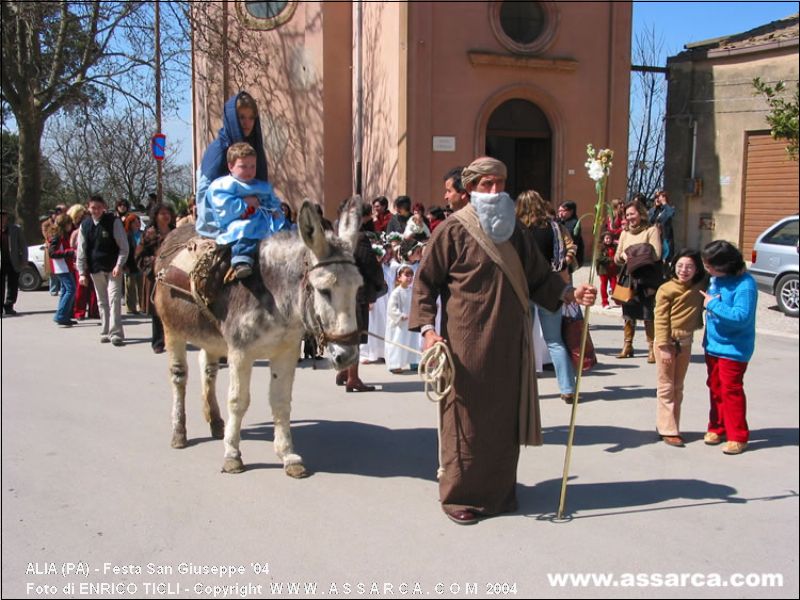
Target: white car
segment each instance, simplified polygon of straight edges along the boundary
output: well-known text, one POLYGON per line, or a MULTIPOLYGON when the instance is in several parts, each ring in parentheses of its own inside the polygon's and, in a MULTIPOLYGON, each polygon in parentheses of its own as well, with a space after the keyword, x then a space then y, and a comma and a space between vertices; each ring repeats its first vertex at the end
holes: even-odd
POLYGON ((781 219, 772 225, 759 236, 754 244, 749 271, 756 281, 760 289, 775 296, 779 309, 788 316, 797 317, 800 313, 800 299, 798 279, 798 251, 800 247, 798 240, 798 214, 781 219))
POLYGON ((39 289, 42 285, 47 283, 48 278, 45 272, 44 258, 45 252, 45 245, 28 246, 28 264, 21 269, 19 279, 19 289, 25 291, 33 291, 39 289))

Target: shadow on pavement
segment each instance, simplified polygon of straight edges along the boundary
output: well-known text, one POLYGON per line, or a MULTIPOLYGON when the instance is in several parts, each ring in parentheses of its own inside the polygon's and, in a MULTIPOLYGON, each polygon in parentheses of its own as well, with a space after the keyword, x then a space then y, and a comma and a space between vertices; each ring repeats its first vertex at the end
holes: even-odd
POLYGON ((646 388, 636 385, 630 386, 605 386, 602 390, 589 392, 582 392, 579 397, 580 403, 598 401, 615 401, 645 399, 655 399, 657 390, 654 388, 646 388))
MULTIPOLYGON (((614 510, 640 507, 683 499, 698 501, 711 501, 711 503, 745 503, 749 500, 736 497, 737 490, 727 485, 717 484, 695 479, 670 479, 639 481, 622 481, 602 483, 575 483, 573 476, 567 487, 565 507, 565 515, 575 518, 575 513, 582 511, 614 511, 584 516, 605 516, 611 514, 624 514, 638 511, 614 510)), ((518 485, 519 514, 543 518, 556 512, 560 498, 561 478, 544 481, 534 486, 518 485)), ((710 502, 692 502, 684 507, 707 504, 710 502)), ((662 510, 678 508, 673 506, 644 510, 662 510)))
MULTIPOLYGON (((655 433, 655 428, 644 431, 612 426, 585 426, 577 425, 573 446, 607 445, 611 446, 604 451, 614 453, 655 443, 661 443, 659 436, 655 433)), ((796 428, 768 428, 764 429, 751 430, 747 453, 764 449, 798 445, 800 431, 796 428)), ((562 426, 542 428, 545 444, 550 444, 566 446, 568 433, 568 426, 562 426)), ((687 444, 702 441, 705 431, 682 431, 681 434, 687 444)))
MULTIPOLYGON (((340 473, 376 477, 410 477, 432 481, 436 481, 437 457, 437 434, 434 428, 392 429, 377 425, 347 421, 293 421, 291 430, 295 447, 310 470, 316 473, 340 473)), ((273 427, 271 423, 264 423, 241 430, 242 440, 254 440, 273 441, 273 427)))
POLYGON ((751 452, 757 450, 787 446, 798 446, 800 443, 800 430, 797 428, 765 428, 765 429, 750 430, 750 438, 747 452, 751 452))
MULTIPOLYGON (((583 426, 577 425, 573 442, 574 446, 608 445, 606 452, 615 453, 655 443, 661 443, 654 429, 645 431, 613 426, 595 426, 589 425, 583 426)), ((557 445, 566 447, 569 428, 565 425, 543 428, 544 444, 557 445)))
MULTIPOLYGON (((437 462, 437 436, 435 428, 392 429, 378 425, 348 421, 292 421, 292 433, 296 449, 304 458, 306 464, 312 472, 339 473, 375 477, 411 477, 435 482, 437 462)), ((615 453, 661 442, 654 429, 645 431, 613 426, 578 426, 574 441, 574 446, 606 445, 605 452, 615 453)), ((752 431, 749 452, 761 449, 794 445, 798 445, 798 428, 773 428, 752 431)), ((654 481, 649 484, 658 489, 635 492, 646 499, 651 496, 656 499, 644 503, 651 503, 681 497, 703 498, 715 496, 691 495, 708 493, 707 483, 698 482, 687 488, 661 490, 662 481, 654 481)), ((259 440, 271 444, 274 432, 272 423, 266 422, 242 429, 241 436, 243 440, 259 440)), ((543 428, 544 443, 548 445, 567 446, 568 426, 543 428)), ((701 443, 703 432, 683 433, 687 442, 701 443)), ((189 445, 219 441, 204 437, 190 440, 189 445)), ((279 463, 247 466, 249 468, 280 468, 279 463)), ((620 492, 623 497, 630 496, 629 491, 620 492)), ((536 486, 538 496, 540 486, 549 484, 545 482, 536 486)), ((611 487, 629 484, 613 483, 611 487)), ((641 503, 631 501, 631 506, 641 503)), ((629 485, 638 486, 640 481, 629 485)))

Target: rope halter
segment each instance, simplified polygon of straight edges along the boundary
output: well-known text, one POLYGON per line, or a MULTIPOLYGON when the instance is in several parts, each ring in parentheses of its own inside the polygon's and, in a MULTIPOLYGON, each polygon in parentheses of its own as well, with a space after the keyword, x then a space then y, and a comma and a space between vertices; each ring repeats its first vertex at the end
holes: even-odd
POLYGON ((316 335, 319 352, 322 353, 329 343, 336 343, 342 345, 349 345, 353 346, 359 344, 361 332, 357 329, 347 334, 335 335, 326 331, 318 314, 315 309, 313 301, 313 293, 314 289, 310 282, 308 275, 312 271, 318 268, 330 265, 339 264, 344 264, 357 266, 354 260, 350 259, 341 258, 330 260, 320 261, 315 264, 310 266, 306 263, 305 270, 303 277, 305 296, 305 314, 312 314, 315 322, 312 328, 316 335))

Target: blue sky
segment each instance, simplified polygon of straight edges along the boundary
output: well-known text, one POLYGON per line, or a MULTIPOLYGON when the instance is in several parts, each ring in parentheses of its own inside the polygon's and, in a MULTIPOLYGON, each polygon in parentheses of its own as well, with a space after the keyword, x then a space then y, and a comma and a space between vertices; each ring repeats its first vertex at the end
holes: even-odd
MULTIPOLYGON (((798 2, 737 2, 720 1, 716 2, 633 2, 633 38, 643 28, 654 28, 657 36, 663 37, 664 55, 661 59, 660 66, 665 66, 666 57, 679 53, 685 44, 730 34, 739 33, 798 12, 798 2)), ((182 120, 172 119, 166 123, 165 131, 169 140, 178 136, 182 141, 181 162, 191 162, 190 113, 187 107, 182 116, 182 120)))
POLYGON ((658 36, 663 36, 665 56, 660 66, 665 66, 666 56, 672 56, 682 51, 685 44, 742 32, 798 12, 798 2, 633 2, 633 25, 634 35, 643 28, 654 28, 658 36))

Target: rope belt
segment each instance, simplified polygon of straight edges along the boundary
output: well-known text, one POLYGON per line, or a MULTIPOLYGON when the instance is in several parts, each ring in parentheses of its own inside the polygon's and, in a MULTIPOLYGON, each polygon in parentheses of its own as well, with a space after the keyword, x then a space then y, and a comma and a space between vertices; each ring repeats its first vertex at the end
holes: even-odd
MULTIPOLYGON (((423 352, 396 342, 391 341, 377 334, 368 331, 368 334, 387 343, 421 356, 418 368, 418 374, 423 381, 425 394, 429 401, 436 403, 442 402, 452 389, 454 381, 454 364, 451 352, 447 345, 442 342, 438 342, 423 352)), ((439 452, 439 466, 437 470, 437 479, 441 478, 443 473, 441 449, 442 445, 441 436, 441 411, 437 411, 437 436, 439 452)))

